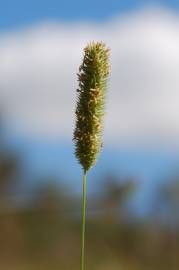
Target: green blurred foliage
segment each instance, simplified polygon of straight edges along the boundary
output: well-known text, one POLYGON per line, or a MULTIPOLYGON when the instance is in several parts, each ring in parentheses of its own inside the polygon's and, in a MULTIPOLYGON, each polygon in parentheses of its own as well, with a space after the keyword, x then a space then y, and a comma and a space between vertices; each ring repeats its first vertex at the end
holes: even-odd
MULTIPOLYGON (((152 270, 169 269, 177 270, 179 265, 179 232, 175 227, 166 225, 162 220, 155 223, 155 219, 151 215, 150 223, 148 218, 137 223, 130 219, 130 216, 124 218, 121 210, 128 199, 132 196, 131 190, 127 191, 129 183, 119 184, 112 182, 110 187, 110 179, 108 179, 108 185, 98 199, 89 198, 89 203, 86 236, 86 255, 87 269, 104 270, 126 269, 127 270, 148 269, 152 270), (94 213, 99 206, 99 212, 94 213)), ((1 269, 9 270, 13 269, 79 269, 80 247, 80 207, 79 209, 80 198, 65 195, 59 187, 48 185, 36 193, 36 198, 24 209, 18 209, 10 211, 1 211, 0 216, 0 265, 1 269)))

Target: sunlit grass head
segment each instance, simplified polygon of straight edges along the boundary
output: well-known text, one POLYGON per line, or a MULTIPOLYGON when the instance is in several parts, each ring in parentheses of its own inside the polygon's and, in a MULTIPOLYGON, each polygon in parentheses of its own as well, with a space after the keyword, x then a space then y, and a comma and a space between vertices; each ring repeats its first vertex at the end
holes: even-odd
POLYGON ((107 80, 109 73, 109 50, 104 43, 100 42, 90 42, 84 49, 84 56, 83 61, 79 69, 78 77, 79 85, 78 90, 77 88, 78 96, 76 111, 76 125, 74 133, 75 147, 76 147, 75 152, 77 158, 79 162, 82 166, 86 173, 96 162, 97 157, 100 151, 102 144, 102 139, 103 121, 105 102, 107 80))

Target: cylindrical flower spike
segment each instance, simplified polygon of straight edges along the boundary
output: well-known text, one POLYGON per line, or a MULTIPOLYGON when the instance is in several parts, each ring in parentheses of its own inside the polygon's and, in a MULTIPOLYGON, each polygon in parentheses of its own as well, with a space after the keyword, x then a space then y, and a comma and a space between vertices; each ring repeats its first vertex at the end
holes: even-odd
POLYGON ((76 127, 74 133, 75 146, 76 148, 75 153, 77 158, 79 162, 82 166, 85 173, 96 163, 96 159, 98 155, 102 145, 101 137, 103 126, 103 120, 107 80, 109 73, 109 50, 104 43, 100 42, 91 42, 84 50, 84 58, 81 66, 80 66, 78 75, 79 87, 77 90, 78 96, 76 111, 76 127))

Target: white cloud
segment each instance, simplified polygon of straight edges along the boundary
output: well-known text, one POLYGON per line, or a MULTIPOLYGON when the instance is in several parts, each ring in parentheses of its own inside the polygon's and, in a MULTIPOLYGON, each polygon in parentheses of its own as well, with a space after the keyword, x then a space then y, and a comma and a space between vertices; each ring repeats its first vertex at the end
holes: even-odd
POLYGON ((33 136, 70 137, 74 126, 74 113, 76 97, 75 90, 77 86, 76 73, 82 58, 82 49, 89 40, 104 40, 111 49, 111 63, 112 71, 109 84, 107 110, 105 128, 105 138, 111 140, 116 140, 121 143, 150 142, 172 144, 179 144, 179 18, 174 14, 168 11, 151 9, 129 14, 115 19, 108 23, 94 24, 52 24, 48 23, 32 27, 28 29, 0 35, 0 101, 9 125, 15 126, 19 131, 33 136))

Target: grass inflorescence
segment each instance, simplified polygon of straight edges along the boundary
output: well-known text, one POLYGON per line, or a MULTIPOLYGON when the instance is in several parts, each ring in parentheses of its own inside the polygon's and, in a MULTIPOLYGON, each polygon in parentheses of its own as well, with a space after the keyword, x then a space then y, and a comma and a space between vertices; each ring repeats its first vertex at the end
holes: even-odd
POLYGON ((78 78, 79 84, 79 88, 77 89, 78 95, 77 105, 76 110, 76 127, 74 133, 74 137, 76 149, 75 152, 77 158, 79 162, 82 166, 85 173, 96 163, 96 159, 101 148, 102 144, 101 136, 103 127, 103 120, 105 101, 106 88, 107 84, 107 80, 109 72, 109 50, 104 43, 100 42, 92 42, 86 46, 84 50, 84 56, 82 64, 79 69, 78 78))

